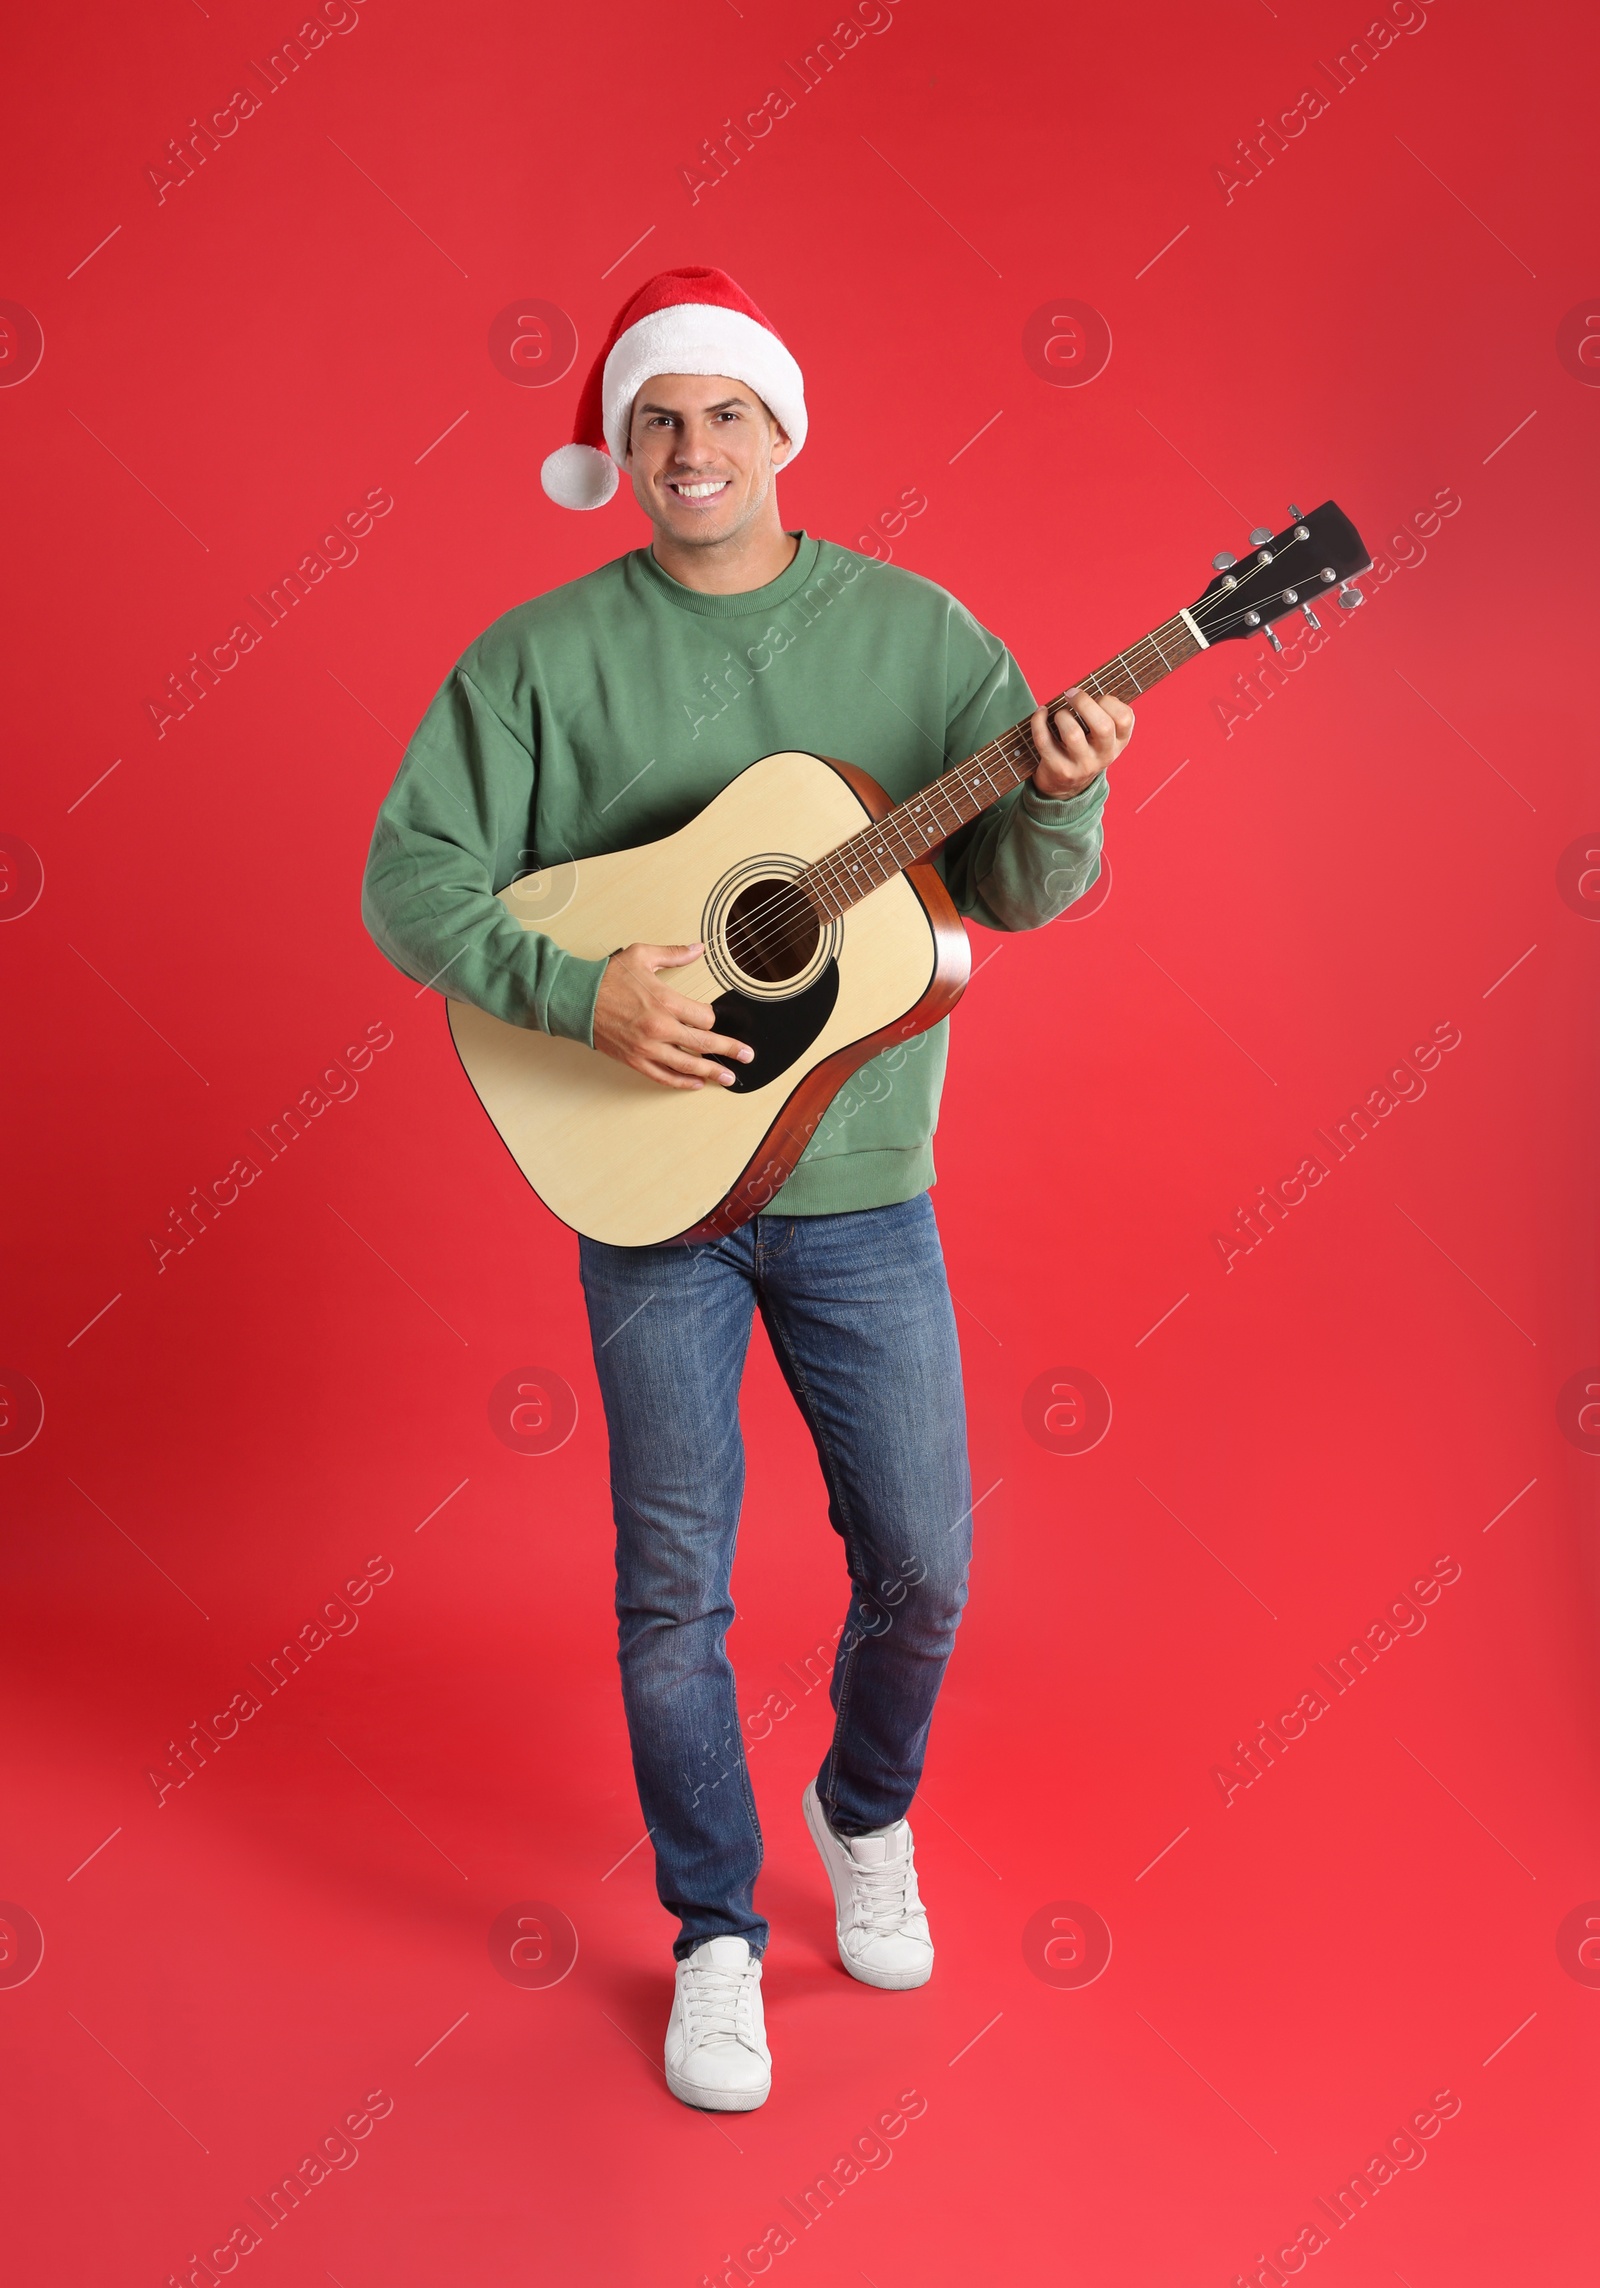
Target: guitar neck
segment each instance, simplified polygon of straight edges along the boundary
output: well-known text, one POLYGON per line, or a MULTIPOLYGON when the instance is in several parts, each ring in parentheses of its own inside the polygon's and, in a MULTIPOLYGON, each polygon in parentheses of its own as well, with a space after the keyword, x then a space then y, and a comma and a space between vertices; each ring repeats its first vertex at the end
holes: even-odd
MULTIPOLYGON (((907 866, 920 860, 1030 776, 1039 763, 1027 718, 1012 727, 805 870, 799 884, 822 912, 834 918, 907 866)), ((1075 685, 1097 698, 1111 695, 1131 702, 1206 647, 1188 612, 1181 612, 1075 685)), ((1064 694, 1047 703, 1052 714, 1066 704, 1064 694)))

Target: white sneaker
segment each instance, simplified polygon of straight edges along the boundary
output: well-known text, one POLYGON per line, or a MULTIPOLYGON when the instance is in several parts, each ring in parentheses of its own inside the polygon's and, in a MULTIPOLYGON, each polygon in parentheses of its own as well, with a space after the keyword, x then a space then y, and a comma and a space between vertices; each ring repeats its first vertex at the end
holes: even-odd
POLYGON ((918 1889, 911 1830, 905 1818, 885 1829, 856 1837, 841 1837, 829 1825, 812 1781, 805 1790, 802 1811, 829 1875, 835 1900, 838 1949, 842 1964, 853 1977, 876 1987, 899 1990, 920 1986, 932 1976, 934 1951, 918 1889))
POLYGON ((674 1999, 665 2041, 665 2071, 669 2090, 685 2104, 712 2110, 743 2111, 759 2107, 771 2092, 771 2056, 765 2040, 760 1961, 743 1937, 721 1935, 703 1942, 677 1964, 674 1999))

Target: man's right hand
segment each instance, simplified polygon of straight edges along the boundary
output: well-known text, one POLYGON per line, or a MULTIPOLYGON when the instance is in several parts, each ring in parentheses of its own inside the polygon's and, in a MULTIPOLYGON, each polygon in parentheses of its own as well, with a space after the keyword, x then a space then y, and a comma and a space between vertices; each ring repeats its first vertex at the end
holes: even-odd
POLYGON ((637 943, 611 956, 603 975, 593 1015, 593 1047, 666 1087, 697 1090, 707 1083, 731 1087, 735 1075, 711 1059, 715 1051, 748 1063, 755 1053, 749 1046, 714 1033, 714 1009, 673 992, 656 973, 690 964, 702 954, 704 945, 666 946, 637 943))

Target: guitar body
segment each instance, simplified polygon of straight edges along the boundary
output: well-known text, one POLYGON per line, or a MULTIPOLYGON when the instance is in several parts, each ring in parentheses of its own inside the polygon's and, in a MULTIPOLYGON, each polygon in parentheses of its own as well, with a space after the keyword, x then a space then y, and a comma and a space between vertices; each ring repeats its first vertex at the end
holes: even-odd
MULTIPOLYGON (((1026 718, 899 804, 855 766, 797 751, 772 754, 746 768, 685 828, 650 845, 565 863, 511 884, 497 894, 511 916, 581 958, 602 959, 633 943, 705 945, 704 955, 668 977, 683 995, 714 1007, 717 1031, 755 1049, 751 1065, 731 1065, 735 1085, 671 1090, 576 1042, 499 1021, 468 1002, 449 1002, 451 1033, 467 1075, 523 1175, 558 1218, 588 1237, 628 1247, 713 1238, 734 1229, 774 1201, 840 1087, 865 1060, 935 1025, 958 1000, 971 970, 967 934, 927 853, 1034 773, 1038 758, 1026 718)), ((1353 579, 1373 562, 1350 520, 1329 500, 1276 534, 1254 531, 1249 558, 1222 551, 1204 594, 1080 684, 1097 698, 1139 699, 1175 668, 1221 641, 1244 640, 1298 609, 1317 627, 1310 600, 1337 591, 1338 609, 1363 603, 1353 579)))
POLYGON ((971 967, 967 935, 937 872, 914 862, 833 919, 782 885, 892 808, 881 787, 853 766, 794 751, 754 762, 685 827, 656 843, 572 862, 509 885, 498 896, 512 916, 581 958, 605 958, 630 943, 707 943, 696 963, 664 974, 681 994, 717 1007, 717 1030, 755 1047, 752 1065, 734 1066, 736 1085, 674 1091, 577 1042, 503 1022, 466 1001, 448 1003, 452 1038, 470 1082, 526 1180, 560 1220, 593 1239, 630 1246, 715 1238, 770 1205, 842 1084, 869 1057, 936 1024, 959 999, 971 967))

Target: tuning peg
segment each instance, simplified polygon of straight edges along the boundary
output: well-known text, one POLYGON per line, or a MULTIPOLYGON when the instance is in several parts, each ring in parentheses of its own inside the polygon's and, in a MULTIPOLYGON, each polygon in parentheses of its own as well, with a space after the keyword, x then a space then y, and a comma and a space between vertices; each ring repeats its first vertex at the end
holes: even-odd
POLYGON ((1265 630, 1266 637, 1275 651, 1281 654, 1284 648, 1273 626, 1268 625, 1265 630))
POLYGON ((1250 535, 1250 544, 1255 548, 1269 543, 1273 537, 1271 530, 1266 528, 1254 528, 1250 535))
POLYGON ((1291 518, 1297 523, 1303 514, 1296 504, 1291 501, 1288 505, 1288 510, 1291 518))
POLYGON ((1212 560, 1214 569, 1218 571, 1225 571, 1233 567, 1238 559, 1230 552, 1225 550, 1215 555, 1212 560))
POLYGON ((1351 582, 1342 583, 1337 601, 1339 608, 1349 611, 1359 608, 1366 600, 1364 593, 1351 582))
POLYGON ((1310 628, 1320 632, 1321 624, 1309 604, 1302 604, 1300 608, 1310 628))

